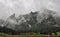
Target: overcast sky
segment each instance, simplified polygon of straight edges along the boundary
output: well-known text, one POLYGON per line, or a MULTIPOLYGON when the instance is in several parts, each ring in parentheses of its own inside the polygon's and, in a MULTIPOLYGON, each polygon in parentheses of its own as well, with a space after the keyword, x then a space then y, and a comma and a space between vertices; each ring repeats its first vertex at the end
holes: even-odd
POLYGON ((31 11, 40 11, 40 9, 45 8, 52 10, 57 12, 58 15, 60 15, 60 0, 0 0, 0 18, 5 19, 9 16, 13 14, 14 13, 15 13, 17 17, 19 14, 26 14, 30 12, 31 11))

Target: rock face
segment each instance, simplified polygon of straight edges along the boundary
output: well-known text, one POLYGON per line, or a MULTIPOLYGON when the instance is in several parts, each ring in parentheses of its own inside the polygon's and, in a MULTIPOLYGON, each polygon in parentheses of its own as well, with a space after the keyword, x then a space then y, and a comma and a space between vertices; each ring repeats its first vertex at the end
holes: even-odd
MULTIPOLYGON (((6 20, 6 24, 5 27, 19 32, 29 32, 32 31, 32 32, 43 32, 43 33, 48 32, 48 33, 53 31, 54 32, 55 31, 56 32, 58 27, 59 28, 59 25, 57 24, 56 20, 52 14, 54 14, 54 11, 52 11, 47 9, 46 10, 43 10, 43 12, 42 13, 39 13, 39 12, 31 12, 29 14, 26 14, 26 15, 19 15, 18 17, 15 17, 15 14, 12 15, 6 20), (54 30, 53 29, 54 29, 54 30), (55 30, 56 29, 56 30, 55 30)), ((59 30, 59 29, 58 30, 59 30)))
POLYGON ((21 31, 22 30, 25 31, 23 30, 28 31, 32 29, 33 29, 33 27, 37 22, 36 18, 37 16, 37 12, 33 13, 32 11, 30 14, 24 15, 23 16, 19 21, 22 21, 18 23, 21 23, 15 27, 17 28, 14 28, 21 31))
POLYGON ((14 29, 16 24, 17 24, 17 19, 15 18, 15 14, 14 14, 10 16, 9 17, 6 21, 6 27, 9 28, 14 29))
MULTIPOLYGON (((9 22, 11 24, 10 27, 12 28, 14 26, 15 29, 15 25, 22 26, 21 24, 26 23, 26 24, 23 25, 27 25, 31 27, 36 25, 34 24, 41 23, 43 20, 45 20, 45 19, 48 20, 47 22, 44 22, 47 23, 47 22, 50 21, 50 22, 55 22, 54 17, 52 16, 52 14, 55 13, 53 11, 50 10, 47 10, 48 9, 44 10, 42 13, 39 13, 39 12, 31 12, 31 13, 25 15, 21 15, 19 16, 16 19, 15 14, 12 15, 7 19, 7 22, 9 22), (51 15, 52 17, 50 17, 51 15), (51 19, 53 19, 52 21, 51 19), (50 18, 52 18, 50 19, 50 18), (15 24, 13 25, 13 24, 15 24), (50 20, 49 20, 50 19, 50 20)), ((9 26, 8 26, 9 27, 9 26)), ((25 27, 25 26, 24 27, 25 27)))
POLYGON ((41 22, 42 21, 45 19, 49 18, 50 14, 54 19, 54 13, 56 12, 46 9, 44 9, 41 14, 40 12, 37 17, 37 20, 40 24, 41 22))

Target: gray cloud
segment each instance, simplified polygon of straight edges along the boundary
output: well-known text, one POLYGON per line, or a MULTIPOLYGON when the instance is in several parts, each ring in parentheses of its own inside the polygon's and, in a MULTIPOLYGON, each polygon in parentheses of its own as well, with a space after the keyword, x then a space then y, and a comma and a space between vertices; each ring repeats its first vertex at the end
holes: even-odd
POLYGON ((6 19, 6 18, 14 13, 15 13, 17 17, 19 14, 26 14, 30 12, 31 11, 39 11, 43 8, 46 8, 57 12, 58 16, 60 13, 60 0, 0 0, 0 18, 6 19))

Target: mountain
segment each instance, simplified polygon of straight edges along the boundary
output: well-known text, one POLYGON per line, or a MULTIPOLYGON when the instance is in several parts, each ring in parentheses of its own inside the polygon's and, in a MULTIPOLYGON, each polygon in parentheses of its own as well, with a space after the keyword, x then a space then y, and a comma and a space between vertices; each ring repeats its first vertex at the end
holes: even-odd
POLYGON ((18 17, 21 17, 19 21, 17 22, 19 22, 18 26, 17 24, 15 28, 18 32, 19 30, 22 31, 20 30, 25 31, 23 30, 28 31, 30 31, 28 30, 33 31, 38 31, 42 29, 42 28, 45 29, 45 27, 49 29, 50 28, 59 27, 59 26, 56 22, 56 20, 52 14, 55 14, 54 11, 52 11, 47 9, 42 12, 44 13, 35 12, 31 12, 28 14, 20 16, 18 17))
POLYGON ((8 17, 5 24, 7 24, 5 26, 6 28, 14 30, 18 32, 31 32, 29 31, 36 32, 43 32, 44 33, 49 32, 47 33, 52 32, 50 33, 55 32, 59 30, 58 28, 60 28, 60 27, 56 20, 54 16, 55 12, 47 9, 44 9, 43 12, 36 12, 38 11, 34 12, 30 12, 29 14, 24 15, 20 15, 17 17, 15 17, 15 14, 14 14, 10 16, 9 15, 9 19, 8 17))
MULTIPOLYGON (((7 19, 8 27, 11 26, 10 27, 15 29, 15 25, 21 25, 21 24, 26 22, 28 24, 30 25, 27 25, 32 27, 34 25, 35 27, 35 24, 40 23, 44 20, 49 18, 53 19, 54 21, 52 21, 50 22, 55 22, 55 21, 55 18, 54 18, 52 14, 54 14, 54 11, 48 10, 49 9, 44 9, 42 13, 36 12, 30 12, 29 14, 23 15, 19 15, 16 19, 15 14, 12 15, 7 19), (52 17, 50 17, 50 16, 51 16, 52 17), (9 24, 10 22, 10 25, 9 24), (12 26, 12 24, 13 24, 13 25, 12 26)), ((47 20, 49 21, 51 20, 47 20)), ((47 22, 46 21, 46 23, 47 23, 47 22)))

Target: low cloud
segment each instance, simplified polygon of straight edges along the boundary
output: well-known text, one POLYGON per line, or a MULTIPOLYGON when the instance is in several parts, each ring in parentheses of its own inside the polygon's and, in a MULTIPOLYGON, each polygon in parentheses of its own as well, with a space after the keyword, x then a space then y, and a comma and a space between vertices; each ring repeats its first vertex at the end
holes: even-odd
POLYGON ((0 0, 0 18, 6 19, 6 18, 14 13, 15 13, 17 17, 19 14, 26 14, 30 12, 31 11, 39 11, 43 8, 46 8, 57 12, 57 16, 58 15, 60 14, 60 3, 59 5, 60 1, 60 0, 0 0))

